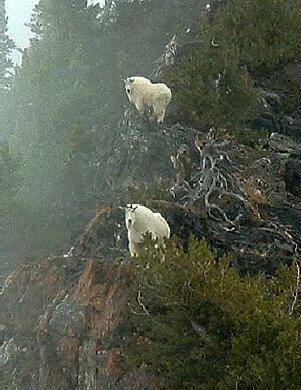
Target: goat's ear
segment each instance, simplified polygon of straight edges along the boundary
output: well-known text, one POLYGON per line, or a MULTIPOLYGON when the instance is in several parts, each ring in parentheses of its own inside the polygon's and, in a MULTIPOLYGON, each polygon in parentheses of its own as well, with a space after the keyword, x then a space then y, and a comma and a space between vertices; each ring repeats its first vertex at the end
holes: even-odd
POLYGON ((125 211, 128 209, 125 207, 119 206, 119 209, 125 211))

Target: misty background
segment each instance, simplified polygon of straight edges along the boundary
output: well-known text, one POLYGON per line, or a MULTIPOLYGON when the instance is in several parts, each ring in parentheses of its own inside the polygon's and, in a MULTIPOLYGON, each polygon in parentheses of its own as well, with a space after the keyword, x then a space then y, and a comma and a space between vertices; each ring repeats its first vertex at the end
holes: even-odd
POLYGON ((2 194, 0 200, 2 207, 2 226, 7 226, 1 237, 1 249, 10 258, 48 251, 69 249, 75 238, 91 218, 98 204, 125 200, 123 193, 112 187, 112 179, 117 169, 110 163, 119 123, 123 117, 124 107, 128 103, 124 91, 123 80, 130 75, 152 75, 156 62, 176 32, 183 35, 191 26, 197 25, 198 15, 205 10, 205 1, 189 0, 184 4, 179 0, 174 0, 172 5, 158 0, 150 2, 130 1, 106 2, 105 7, 101 2, 47 0, 18 2, 9 0, 3 1, 2 30, 8 34, 2 34, 1 97, 1 109, 2 125, 0 129, 2 168, 2 194))
MULTIPOLYGON (((217 24, 211 24, 218 0, 208 8, 207 1, 191 0, 148 1, 124 0, 102 2, 82 0, 29 0, 25 1, 1 0, 1 65, 0 70, 1 160, 2 193, 0 199, 2 210, 2 225, 1 248, 14 257, 17 251, 25 255, 33 252, 67 249, 92 216, 97 205, 126 201, 126 193, 115 183, 121 174, 122 156, 118 156, 119 126, 124 119, 125 108, 129 106, 122 81, 130 75, 141 75, 152 78, 168 43, 176 36, 180 43, 178 51, 183 58, 182 68, 178 72, 159 75, 158 81, 165 81, 173 90, 173 99, 169 110, 172 123, 185 123, 202 130, 213 123, 220 128, 238 129, 243 123, 249 126, 255 105, 258 73, 266 75, 290 63, 295 63, 300 44, 297 34, 299 23, 295 3, 288 6, 281 0, 271 18, 269 14, 272 6, 270 0, 266 0, 258 9, 246 4, 237 3, 238 12, 246 7, 240 18, 234 18, 230 9, 225 8, 225 15, 217 13, 217 24), (213 51, 212 36, 225 41, 219 50, 213 51), (225 73, 225 79, 218 86, 224 88, 224 97, 216 93, 216 82, 225 73), (245 21, 244 29, 235 25, 243 16, 245 21), (258 29, 254 30, 251 22, 257 19, 258 29), (204 48, 200 49, 199 34, 204 48)), ((288 115, 294 115, 298 108, 299 90, 298 84, 284 73, 274 83, 274 88, 288 95, 283 111, 288 115)), ((265 123, 260 123, 256 130, 264 131, 265 123)), ((128 187, 137 185, 128 181, 128 187)))
POLYGON ((300 221, 301 217, 300 104, 300 5, 294 0, 212 0, 153 0, 107 0, 101 3, 84 0, 0 0, 0 366, 0 390, 100 388, 105 390, 135 388, 187 390, 238 389, 300 389, 300 299, 300 221), (171 229, 171 244, 164 248, 164 262, 147 245, 147 252, 137 259, 130 258, 123 206, 129 203, 143 205, 163 215, 171 229), (154 108, 149 101, 142 116, 127 97, 123 80, 130 76, 143 76, 155 83, 165 83, 173 93, 163 124, 150 123, 154 108))
MULTIPOLYGON (((33 36, 33 35, 29 27, 25 26, 30 22, 30 20, 34 6, 38 3, 38 0, 5 0, 5 6, 6 14, 8 18, 8 34, 15 43, 17 47, 23 49, 29 45, 29 41, 33 36)), ((13 50, 11 54, 14 64, 20 64, 22 54, 17 50, 13 50)), ((89 0, 87 5, 99 4, 103 6, 104 0, 89 0)))

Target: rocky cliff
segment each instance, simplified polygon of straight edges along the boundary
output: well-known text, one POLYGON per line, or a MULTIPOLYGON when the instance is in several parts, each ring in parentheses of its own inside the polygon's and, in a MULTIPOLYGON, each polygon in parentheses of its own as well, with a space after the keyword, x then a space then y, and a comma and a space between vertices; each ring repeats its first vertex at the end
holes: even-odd
POLYGON ((156 388, 154 379, 147 375, 143 368, 131 373, 124 373, 120 365, 120 345, 122 341, 117 334, 112 343, 112 336, 123 321, 122 315, 127 298, 127 286, 129 282, 127 265, 109 264, 105 259, 61 256, 41 259, 30 264, 24 264, 11 274, 4 285, 1 297, 1 328, 5 335, 1 349, 1 361, 12 379, 12 389, 28 389, 120 389, 129 388, 133 389, 156 388))
POLYGON ((0 298, 0 328, 1 334, 0 363, 3 370, 12 381, 12 390, 59 390, 160 389, 159 380, 149 375, 143 366, 132 372, 125 372, 121 363, 122 335, 126 327, 126 309, 131 275, 123 213, 118 207, 130 201, 143 203, 161 212, 170 224, 172 235, 176 236, 185 247, 190 234, 204 238, 221 253, 232 253, 233 264, 243 273, 261 271, 271 276, 280 263, 289 263, 300 254, 300 134, 298 130, 300 123, 300 112, 290 117, 281 114, 281 97, 262 85, 261 96, 254 122, 264 124, 267 131, 254 148, 241 144, 234 137, 217 135, 214 130, 200 131, 177 123, 171 109, 165 125, 160 128, 152 127, 146 122, 139 121, 132 109, 127 109, 119 125, 119 131, 110 151, 110 158, 104 170, 103 198, 109 199, 104 206, 99 207, 94 217, 68 253, 59 256, 43 257, 24 262, 8 276, 4 283, 0 298))
MULTIPOLYGON (((125 311, 127 300, 127 288, 131 279, 129 268, 126 233, 122 211, 117 207, 106 206, 100 208, 70 252, 64 255, 35 259, 22 264, 6 279, 0 297, 1 312, 0 317, 2 344, 0 355, 1 366, 11 378, 14 390, 69 389, 159 389, 159 384, 141 367, 133 372, 124 372, 121 364, 122 328, 126 326, 125 311)), ((290 262, 300 251, 300 203, 298 197, 300 190, 300 172, 299 145, 289 136, 273 133, 263 142, 266 150, 255 153, 232 140, 220 141, 204 135, 207 144, 203 144, 200 155, 194 144, 195 132, 178 124, 153 132, 136 127, 134 135, 131 127, 122 140, 116 140, 115 152, 111 159, 116 161, 116 176, 111 178, 113 187, 122 181, 126 187, 135 180, 141 185, 151 184, 149 192, 158 181, 160 189, 165 188, 165 200, 157 199, 155 195, 142 202, 162 212, 169 222, 173 234, 180 238, 185 245, 190 234, 207 239, 209 243, 223 253, 232 252, 233 262, 242 272, 255 272, 262 271, 271 275, 280 262, 290 262), (191 155, 192 174, 187 181, 181 182, 181 175, 177 175, 170 161, 170 155, 176 155, 182 143, 188 145, 187 150, 191 155), (203 167, 204 163, 214 164, 216 170, 212 176, 212 164, 207 171, 203 167), (143 175, 144 166, 152 175, 151 180, 143 175), (218 179, 224 176, 226 189, 218 179)))

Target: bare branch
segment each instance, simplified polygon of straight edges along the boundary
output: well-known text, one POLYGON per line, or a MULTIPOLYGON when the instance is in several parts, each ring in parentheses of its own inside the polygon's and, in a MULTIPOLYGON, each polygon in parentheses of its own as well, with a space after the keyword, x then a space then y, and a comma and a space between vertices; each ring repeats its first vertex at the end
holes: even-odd
POLYGON ((143 310, 145 314, 150 315, 150 314, 141 300, 142 296, 141 298, 141 292, 142 291, 138 290, 137 299, 138 304, 142 307, 142 311, 143 310))
POLYGON ((298 293, 299 289, 300 275, 300 268, 298 263, 296 259, 297 274, 296 289, 294 295, 293 293, 294 299, 290 309, 289 314, 292 315, 294 310, 294 307, 297 301, 298 293))
POLYGON ((241 213, 231 219, 223 209, 219 203, 223 197, 233 198, 241 202, 245 209, 251 209, 247 200, 247 196, 242 189, 236 175, 238 168, 229 156, 229 147, 231 146, 229 141, 219 142, 216 139, 215 129, 211 129, 204 140, 198 135, 195 140, 195 145, 200 154, 200 168, 190 180, 181 186, 185 194, 181 199, 185 206, 197 202, 203 202, 208 216, 216 221, 221 222, 221 228, 228 230, 230 226, 232 230, 241 218, 241 213))
POLYGON ((132 306, 128 301, 128 303, 129 309, 131 313, 137 316, 145 316, 149 314, 143 313, 139 313, 132 309, 131 305, 132 306))

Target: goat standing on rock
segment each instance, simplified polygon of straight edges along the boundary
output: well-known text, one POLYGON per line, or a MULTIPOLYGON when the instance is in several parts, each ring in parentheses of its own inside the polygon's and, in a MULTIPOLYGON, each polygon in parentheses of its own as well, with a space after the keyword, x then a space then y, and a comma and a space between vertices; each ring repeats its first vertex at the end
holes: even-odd
POLYGON ((152 122, 156 119, 158 124, 163 122, 165 116, 165 112, 167 107, 171 100, 171 91, 165 84, 161 83, 153 84, 149 79, 142 77, 128 77, 125 81, 125 89, 130 102, 134 104, 140 116, 144 115, 146 109, 150 109, 150 121, 152 122))
POLYGON ((158 247, 164 247, 164 239, 168 239, 170 236, 170 230, 169 226, 167 222, 160 213, 155 213, 148 208, 139 204, 128 204, 126 208, 125 217, 126 226, 128 231, 129 250, 132 257, 139 256, 143 247, 142 242, 146 233, 150 233, 153 240, 158 239, 158 247))

